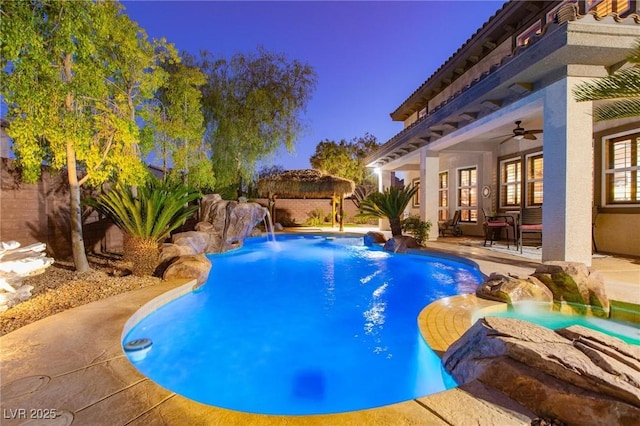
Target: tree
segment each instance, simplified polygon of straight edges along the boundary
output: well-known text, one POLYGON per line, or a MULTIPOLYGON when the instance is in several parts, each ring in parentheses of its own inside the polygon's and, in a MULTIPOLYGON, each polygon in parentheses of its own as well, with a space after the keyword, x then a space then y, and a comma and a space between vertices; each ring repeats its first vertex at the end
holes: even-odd
POLYGON ((576 101, 611 101, 594 107, 594 121, 603 121, 624 118, 634 118, 640 116, 640 39, 638 39, 634 48, 627 60, 632 66, 628 68, 622 68, 604 78, 591 82, 586 82, 577 86, 573 91, 576 101))
POLYGON ((214 173, 207 148, 203 139, 205 128, 202 110, 202 95, 201 88, 206 82, 206 77, 199 69, 179 63, 180 64, 169 64, 165 67, 169 74, 166 82, 158 91, 155 99, 148 103, 144 116, 147 125, 145 129, 147 136, 153 139, 156 150, 160 152, 162 159, 162 167, 165 173, 165 178, 174 179, 182 179, 190 185, 199 189, 213 189, 215 182, 214 173))
POLYGON ((147 171, 141 160, 136 112, 145 101, 150 98, 166 77, 158 63, 176 56, 174 48, 161 40, 152 45, 143 31, 123 13, 121 4, 110 2, 37 0, 29 2, 2 2, 0 12, 3 37, 0 42, 2 75, 0 88, 8 106, 9 134, 14 140, 13 147, 25 181, 34 183, 39 177, 43 160, 55 169, 66 169, 69 185, 71 234, 74 263, 77 271, 87 271, 89 267, 84 248, 80 199, 80 189, 83 184, 97 185, 114 178, 125 184, 137 184, 146 178, 147 171))
POLYGON ((86 200, 87 203, 112 220, 124 232, 125 260, 133 263, 132 273, 138 276, 151 275, 158 265, 159 244, 169 236, 171 232, 180 226, 198 209, 198 205, 188 204, 200 198, 201 194, 180 182, 162 181, 151 179, 142 186, 133 191, 131 187, 117 186, 113 189, 103 194, 96 200, 86 200))
POLYGON ((379 147, 376 137, 366 132, 363 137, 357 137, 348 142, 343 139, 338 143, 328 139, 320 142, 316 147, 316 151, 310 158, 310 162, 313 168, 317 169, 325 173, 353 180, 358 185, 373 185, 375 181, 372 171, 364 164, 365 157, 379 147))
POLYGON ((351 200, 360 209, 360 202, 364 199, 376 189, 377 185, 376 179, 371 169, 367 168, 364 159, 372 152, 376 150, 379 146, 375 137, 368 133, 361 137, 357 137, 348 142, 343 139, 338 144, 334 141, 328 140, 321 141, 316 147, 316 151, 310 158, 310 162, 313 168, 317 169, 325 173, 353 180, 356 184, 356 188, 351 200))
POLYGON ((230 60, 215 57, 204 51, 199 59, 190 58, 189 62, 200 67, 209 78, 203 89, 203 104, 207 130, 205 137, 211 145, 212 160, 216 173, 217 185, 222 186, 249 181, 254 173, 256 162, 275 153, 282 145, 292 152, 297 138, 304 127, 299 115, 306 109, 316 82, 316 73, 311 67, 296 60, 288 61, 284 55, 267 51, 260 47, 256 53, 234 55, 230 60))
POLYGON ((414 195, 418 190, 417 186, 401 188, 391 187, 385 189, 384 192, 375 192, 371 194, 364 200, 360 202, 360 210, 363 214, 381 218, 387 218, 389 221, 393 237, 402 236, 402 221, 401 216, 414 195))

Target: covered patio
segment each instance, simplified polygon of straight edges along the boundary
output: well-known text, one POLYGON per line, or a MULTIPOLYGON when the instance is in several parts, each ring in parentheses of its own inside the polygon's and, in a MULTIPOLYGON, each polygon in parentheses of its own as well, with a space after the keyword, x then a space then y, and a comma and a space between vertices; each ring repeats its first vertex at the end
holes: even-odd
POLYGON ((618 66, 622 66, 640 32, 640 27, 631 19, 602 18, 592 14, 581 16, 558 13, 559 22, 548 22, 524 45, 515 47, 514 23, 519 19, 526 2, 512 2, 507 4, 402 104, 391 115, 393 119, 405 122, 405 128, 367 158, 368 165, 378 171, 380 189, 391 185, 393 173, 403 173, 406 184, 420 184, 420 202, 416 209, 422 218, 435 223, 452 217, 456 209, 462 211, 461 228, 466 235, 484 235, 482 209, 500 214, 537 208, 542 208, 542 260, 574 261, 592 265, 592 230, 596 232, 596 240, 602 241, 601 250, 626 254, 640 253, 639 242, 621 242, 625 236, 640 229, 640 214, 625 214, 623 219, 612 215, 621 213, 607 204, 602 174, 605 139, 635 132, 640 126, 640 119, 630 119, 604 124, 593 124, 592 102, 575 102, 573 88, 585 81, 605 76, 618 66), (496 46, 495 38, 503 38, 510 32, 511 37, 496 46), (602 226, 594 228, 595 212, 602 226), (477 52, 493 51, 482 58, 477 52))

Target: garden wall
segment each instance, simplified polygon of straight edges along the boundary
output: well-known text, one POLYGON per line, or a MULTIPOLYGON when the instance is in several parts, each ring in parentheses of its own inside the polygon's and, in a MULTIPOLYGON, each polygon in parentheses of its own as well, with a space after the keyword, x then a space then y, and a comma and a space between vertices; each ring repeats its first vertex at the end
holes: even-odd
MULTIPOLYGON (((47 244, 47 253, 54 258, 64 258, 71 255, 69 216, 69 197, 66 173, 53 173, 44 167, 41 178, 36 184, 20 183, 20 174, 12 159, 0 158, 0 241, 16 240, 23 246, 38 242, 47 244)), ((101 252, 118 251, 122 246, 122 235, 114 225, 94 212, 84 218, 84 238, 87 251, 101 252)))
MULTIPOLYGON (((12 159, 0 158, 0 241, 16 240, 23 246, 38 242, 47 244, 47 254, 57 259, 71 257, 69 213, 69 197, 66 173, 52 172, 44 166, 41 178, 36 184, 27 184, 20 182, 20 174, 12 159)), ((83 218, 83 236, 87 252, 105 253, 122 251, 122 233, 116 226, 96 213, 92 212, 83 218)), ((331 199, 276 199, 276 219, 284 226, 301 225, 307 223, 313 212, 318 211, 330 224, 331 199)), ((345 222, 352 222, 358 211, 354 203, 347 199, 344 204, 345 222)), ((254 200, 264 206, 268 205, 267 198, 254 200)))
MULTIPOLYGON (((306 223, 311 216, 311 212, 318 211, 323 212, 322 217, 327 217, 330 224, 331 206, 331 199, 282 199, 278 198, 275 205, 276 209, 276 216, 275 221, 280 223, 284 226, 301 225, 306 223)), ((345 222, 353 222, 354 215, 358 214, 358 209, 350 199, 345 199, 344 204, 345 222)), ((268 206, 268 200, 264 198, 253 200, 264 206, 268 206)), ((373 223, 377 224, 377 220, 373 223)))

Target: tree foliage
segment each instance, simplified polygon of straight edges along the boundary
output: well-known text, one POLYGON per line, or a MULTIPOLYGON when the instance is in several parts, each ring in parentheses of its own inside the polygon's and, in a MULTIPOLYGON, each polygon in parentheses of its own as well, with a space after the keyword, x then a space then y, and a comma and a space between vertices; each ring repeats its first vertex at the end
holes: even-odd
POLYGON ((632 65, 627 68, 623 68, 601 79, 579 85, 574 90, 574 98, 578 101, 610 101, 594 107, 594 121, 602 121, 625 118, 631 118, 640 116, 640 39, 638 39, 634 48, 627 60, 632 65))
POLYGON ((66 168, 70 189, 70 218, 74 259, 77 271, 89 270, 83 244, 80 202, 80 186, 87 183, 93 186, 114 178, 125 184, 136 184, 145 179, 147 172, 140 155, 140 134, 136 121, 137 112, 143 103, 150 98, 166 77, 159 64, 176 57, 175 49, 163 40, 151 43, 144 32, 122 12, 122 6, 115 2, 35 0, 28 2, 2 2, 0 12, 2 36, 0 40, 2 74, 0 80, 2 94, 8 106, 9 134, 13 139, 13 149, 26 181, 33 182, 38 179, 43 160, 56 169, 66 168))
POLYGON ((292 152, 296 140, 304 127, 300 115, 305 111, 316 83, 316 73, 310 66, 296 60, 290 61, 284 55, 267 51, 260 47, 256 53, 234 55, 231 59, 217 58, 205 51, 199 58, 190 58, 189 62, 201 68, 208 78, 207 84, 203 87, 203 106, 207 128, 205 136, 211 147, 212 162, 216 173, 217 185, 224 186, 251 179, 258 161, 271 155, 283 146, 292 152))
POLYGON ((166 83, 159 89, 154 99, 148 103, 144 116, 146 125, 145 129, 162 161, 162 167, 168 179, 181 179, 198 189, 213 189, 215 182, 214 172, 209 156, 209 151, 204 141, 205 124, 202 109, 202 88, 206 83, 206 76, 199 69, 181 63, 165 65, 169 76, 166 83))
POLYGON ((344 139, 339 142, 328 140, 321 141, 316 147, 315 153, 310 158, 310 162, 313 168, 317 169, 325 173, 353 180, 358 185, 374 184, 375 180, 372 171, 366 167, 364 161, 365 157, 379 147, 378 143, 376 138, 367 132, 363 137, 357 137, 348 142, 344 139))
POLYGON ((389 221, 393 237, 402 235, 402 221, 401 216, 411 200, 420 187, 416 186, 401 188, 391 187, 387 188, 382 192, 375 192, 371 194, 364 200, 360 202, 360 210, 362 214, 382 218, 387 218, 389 221))

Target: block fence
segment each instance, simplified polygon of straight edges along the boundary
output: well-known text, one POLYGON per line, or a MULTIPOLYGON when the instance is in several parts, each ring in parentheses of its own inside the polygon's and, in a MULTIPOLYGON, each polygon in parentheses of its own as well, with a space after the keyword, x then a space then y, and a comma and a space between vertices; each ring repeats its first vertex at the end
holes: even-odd
MULTIPOLYGON (((330 224, 331 206, 331 199, 292 199, 278 198, 275 205, 276 209, 276 215, 275 222, 279 222, 284 226, 301 225, 306 223, 311 216, 312 212, 321 212, 321 217, 328 217, 330 224)), ((358 213, 358 209, 350 199, 345 199, 344 206, 345 223, 352 220, 358 213)), ((263 198, 252 200, 264 206, 268 206, 268 200, 263 198)))
MULTIPOLYGON (((55 173, 43 168, 41 179, 35 184, 21 183, 19 172, 12 159, 0 158, 0 241, 17 240, 23 247, 39 241, 47 244, 47 254, 52 257, 62 259, 71 256, 71 249, 69 215, 69 198, 68 187, 65 172, 55 173)), ((112 223, 94 211, 83 218, 83 235, 86 251, 95 253, 118 252, 122 250, 122 232, 112 223)), ((283 226, 302 225, 308 221, 312 212, 321 212, 321 217, 328 217, 330 224, 331 199, 276 199, 276 218, 283 226)), ((348 199, 344 203, 345 221, 351 221, 358 211, 354 203, 348 199)), ((268 205, 268 199, 251 200, 264 206, 268 205)))
MULTIPOLYGON (((69 212, 69 194, 65 172, 55 173, 43 168, 40 180, 34 184, 20 183, 20 174, 12 159, 0 158, 0 241, 14 240, 25 246, 40 241, 47 245, 47 254, 55 258, 65 258, 71 255, 69 212)), ((116 251, 122 247, 122 235, 119 229, 109 221, 94 212, 83 218, 83 236, 86 250, 90 252, 101 252, 116 251)))

